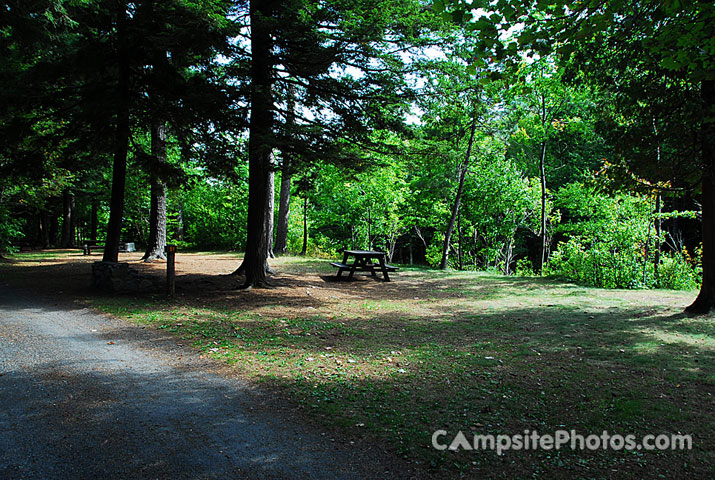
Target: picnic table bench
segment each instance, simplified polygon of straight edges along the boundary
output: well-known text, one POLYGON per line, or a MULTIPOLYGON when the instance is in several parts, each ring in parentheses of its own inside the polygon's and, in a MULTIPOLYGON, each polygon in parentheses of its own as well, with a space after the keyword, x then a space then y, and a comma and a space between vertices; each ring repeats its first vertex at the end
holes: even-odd
POLYGON ((83 244, 83 254, 86 255, 91 255, 92 250, 101 250, 105 249, 103 244, 99 244, 95 241, 85 241, 83 244))
POLYGON ((383 275, 383 279, 388 282, 390 281, 389 272, 394 272, 399 268, 386 263, 386 252, 354 250, 345 250, 342 262, 330 262, 331 265, 338 268, 337 277, 341 277, 343 272, 349 272, 347 279, 352 277, 356 271, 365 271, 370 272, 373 277, 377 277, 377 270, 381 271, 383 275), (352 263, 348 262, 351 256, 355 259, 352 263))
MULTIPOLYGON (((102 244, 99 244, 95 241, 86 241, 83 245, 83 255, 91 255, 92 250, 103 250, 106 246, 102 244)), ((119 251, 124 253, 129 252, 134 252, 135 248, 134 243, 119 243, 119 251)))

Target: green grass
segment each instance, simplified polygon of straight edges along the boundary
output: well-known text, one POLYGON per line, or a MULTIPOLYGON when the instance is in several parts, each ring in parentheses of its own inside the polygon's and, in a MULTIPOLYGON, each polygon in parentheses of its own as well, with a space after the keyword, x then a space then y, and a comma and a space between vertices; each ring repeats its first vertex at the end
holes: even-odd
POLYGON ((52 250, 46 251, 32 251, 12 253, 7 256, 10 260, 25 261, 40 260, 55 259, 59 257, 71 255, 82 255, 82 251, 80 247, 73 249, 52 250))
POLYGON ((317 421, 340 429, 348 435, 373 437, 434 476, 586 478, 707 478, 715 466, 712 416, 715 387, 715 329, 712 317, 688 317, 679 312, 693 298, 694 292, 599 290, 538 278, 516 278, 487 274, 401 269, 391 285, 377 282, 329 283, 305 276, 331 272, 325 261, 284 256, 274 266, 288 278, 280 289, 245 293, 227 292, 212 296, 186 296, 170 301, 161 296, 92 298, 93 305, 106 312, 173 333, 207 355, 232 365, 244 378, 278 393, 301 407, 317 421), (569 450, 508 452, 500 457, 492 452, 441 452, 430 447, 432 431, 514 434, 526 429, 549 433, 563 428, 586 434, 607 431, 638 435, 681 432, 694 435, 695 450, 688 452, 573 451, 569 450), (310 284, 320 298, 308 297, 305 284, 310 284))

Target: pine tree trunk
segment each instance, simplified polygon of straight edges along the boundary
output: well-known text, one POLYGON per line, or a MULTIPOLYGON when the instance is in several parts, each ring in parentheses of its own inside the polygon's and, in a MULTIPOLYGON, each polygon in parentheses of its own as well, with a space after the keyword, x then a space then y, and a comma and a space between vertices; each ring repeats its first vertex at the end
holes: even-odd
POLYGON ((114 145, 115 150, 113 161, 112 186, 110 202, 110 216, 107 228, 107 235, 103 257, 104 262, 118 262, 119 245, 121 236, 125 189, 128 145, 130 133, 129 114, 129 59, 126 42, 126 2, 120 2, 117 23, 118 47, 118 65, 119 75, 117 89, 117 98, 116 127, 114 145))
POLYGON ((448 265, 448 260, 452 234, 455 226, 459 210, 464 187, 464 184, 473 146, 476 129, 477 115, 476 106, 474 109, 472 121, 470 129, 470 136, 464 162, 459 174, 459 182, 454 204, 453 205, 451 217, 445 235, 442 251, 442 256, 440 264, 440 269, 446 269, 448 265))
POLYGON ((287 242, 290 207, 291 174, 290 156, 284 156, 281 177, 279 208, 276 230, 275 247, 274 252, 279 255, 287 253, 287 242))
MULTIPOLYGON (((144 262, 151 262, 158 259, 166 259, 164 252, 166 245, 167 207, 167 186, 158 173, 154 170, 151 174, 151 203, 149 224, 150 228, 146 251, 143 257, 144 262)), ((158 166, 166 163, 166 123, 160 120, 154 120, 151 126, 151 153, 158 166)))
POLYGON ((56 214, 50 217, 50 245, 55 247, 58 243, 59 227, 59 220, 56 214))
POLYGON ((97 241, 98 219, 98 202, 96 198, 92 196, 91 202, 90 235, 90 239, 93 243, 97 241))
MULTIPOLYGON (((287 253, 287 245, 290 205, 292 170, 292 154, 288 151, 283 151, 282 156, 283 160, 281 168, 281 180, 279 204, 274 250, 276 254, 281 255, 287 253)), ((295 94, 293 87, 288 88, 287 112, 286 119, 286 130, 290 131, 294 124, 295 94)))
POLYGON ((712 119, 714 114, 713 109, 715 102, 715 80, 706 80, 701 83, 701 92, 703 103, 703 111, 701 128, 702 176, 701 184, 702 196, 702 217, 701 221, 702 239, 702 282, 700 291, 695 301, 686 308, 686 312, 695 313, 707 313, 712 309, 715 299, 715 152, 713 146, 715 139, 715 124, 712 119))
POLYGON ((273 133, 272 62, 272 43, 269 22, 275 2, 262 0, 251 0, 249 8, 251 27, 251 111, 249 133, 249 193, 247 217, 247 233, 246 250, 243 262, 239 268, 245 275, 245 282, 241 288, 268 286, 266 271, 267 261, 266 225, 265 221, 268 189, 268 179, 273 142, 273 133))
POLYGON ((180 202, 177 209, 177 225, 176 236, 177 240, 182 241, 184 240, 184 233, 183 210, 183 206, 180 202))
POLYGON ((267 205, 266 203, 266 242, 267 258, 275 258, 273 250, 274 213, 275 207, 275 170, 271 168, 268 174, 267 205))
POLYGON ((34 230, 33 249, 37 244, 41 249, 45 241, 43 241, 43 228, 41 214, 39 211, 38 213, 32 216, 32 222, 34 226, 34 230))
POLYGON ((77 223, 76 219, 73 223, 74 223, 74 245, 81 245, 84 238, 85 231, 84 230, 84 224, 82 223, 77 224, 77 223))
POLYGON ((51 227, 50 217, 47 211, 42 211, 40 215, 42 243, 43 248, 49 248, 51 244, 51 239, 50 235, 51 227))
POLYGON ((61 248, 70 248, 75 246, 75 232, 74 219, 75 199, 71 192, 68 189, 63 192, 63 218, 61 242, 61 248))

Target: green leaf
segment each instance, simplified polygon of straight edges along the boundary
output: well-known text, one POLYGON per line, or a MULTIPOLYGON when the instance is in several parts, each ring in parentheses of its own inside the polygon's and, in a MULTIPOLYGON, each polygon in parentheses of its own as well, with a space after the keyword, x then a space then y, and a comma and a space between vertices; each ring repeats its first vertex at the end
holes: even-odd
POLYGON ((681 65, 672 57, 665 57, 661 62, 661 66, 666 69, 671 70, 677 70, 681 68, 681 65))

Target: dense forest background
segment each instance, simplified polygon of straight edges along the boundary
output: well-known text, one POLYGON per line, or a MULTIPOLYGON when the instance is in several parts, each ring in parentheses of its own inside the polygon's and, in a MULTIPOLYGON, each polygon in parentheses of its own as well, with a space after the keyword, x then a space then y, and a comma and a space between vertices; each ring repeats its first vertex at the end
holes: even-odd
POLYGON ((551 274, 588 285, 616 288, 698 288, 702 280, 704 182, 712 168, 713 5, 709 2, 577 2, 493 3, 481 10, 461 2, 294 0, 284 2, 37 0, 6 2, 1 11, 0 252, 8 253, 24 248, 77 247, 91 240, 100 243, 133 242, 146 250, 147 261, 162 257, 166 242, 185 248, 260 251, 266 257, 287 252, 331 256, 343 249, 387 250, 391 262, 522 275, 551 274))

